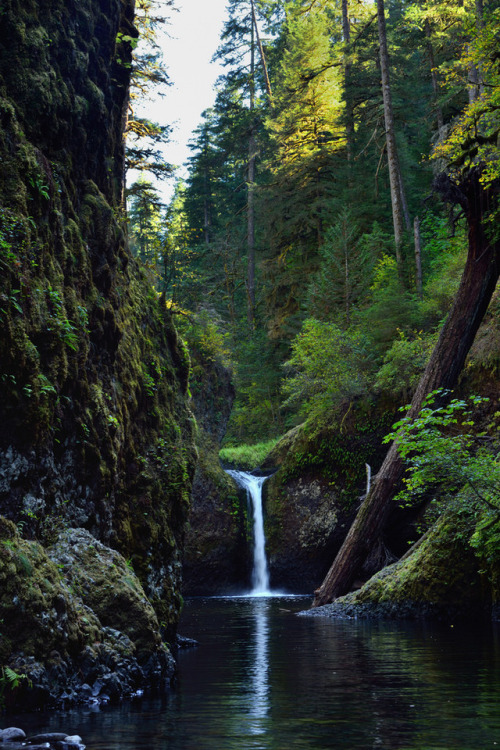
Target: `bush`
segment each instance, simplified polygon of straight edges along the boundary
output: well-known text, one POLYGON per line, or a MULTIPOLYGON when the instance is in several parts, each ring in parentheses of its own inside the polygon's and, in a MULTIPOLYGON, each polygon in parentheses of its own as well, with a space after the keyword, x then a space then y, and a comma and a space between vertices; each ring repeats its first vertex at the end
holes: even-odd
POLYGON ((368 376, 371 369, 371 363, 367 342, 359 332, 353 330, 343 331, 336 325, 311 318, 305 321, 301 332, 292 344, 292 357, 284 364, 288 376, 283 382, 282 389, 286 398, 285 405, 294 405, 307 415, 318 414, 330 410, 343 401, 349 401, 364 392, 368 386, 368 376))
POLYGON ((398 331, 399 335, 385 355, 382 365, 376 374, 375 386, 377 390, 386 392, 397 401, 407 403, 411 398, 427 362, 435 342, 435 335, 423 336, 421 332, 416 334, 413 339, 408 338, 402 331, 398 331))

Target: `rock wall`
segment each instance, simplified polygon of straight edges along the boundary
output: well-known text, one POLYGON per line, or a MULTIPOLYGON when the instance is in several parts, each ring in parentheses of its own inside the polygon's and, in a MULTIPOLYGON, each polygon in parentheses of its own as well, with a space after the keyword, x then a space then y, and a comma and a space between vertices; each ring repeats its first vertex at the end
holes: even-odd
POLYGON ((122 553, 136 572, 166 636, 172 638, 180 608, 180 557, 195 461, 193 418, 187 406, 189 357, 170 316, 129 253, 122 204, 124 164, 123 131, 127 108, 134 12, 133 0, 4 0, 0 18, 0 298, 0 514, 12 520, 24 537, 49 545, 64 528, 83 527, 104 544, 122 553))
POLYGON ((386 452, 381 440, 394 420, 394 412, 380 408, 371 403, 360 402, 350 407, 349 412, 325 424, 315 421, 306 422, 285 435, 264 462, 263 468, 279 467, 277 471, 264 486, 267 546, 272 586, 310 594, 320 585, 347 533, 366 488, 366 463, 375 474, 386 452))

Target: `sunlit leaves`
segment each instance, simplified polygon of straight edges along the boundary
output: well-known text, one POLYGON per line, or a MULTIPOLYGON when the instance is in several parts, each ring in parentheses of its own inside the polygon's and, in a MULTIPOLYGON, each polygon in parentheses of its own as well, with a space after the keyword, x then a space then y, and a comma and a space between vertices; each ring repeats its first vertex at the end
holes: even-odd
POLYGON ((444 159, 457 179, 474 166, 481 165, 482 171, 481 180, 485 188, 500 177, 500 152, 498 143, 500 132, 500 60, 498 54, 498 43, 500 32, 500 9, 496 9, 486 18, 484 25, 478 27, 470 44, 464 48, 462 59, 464 67, 470 70, 472 65, 478 70, 480 78, 480 95, 468 104, 464 111, 454 124, 445 140, 437 145, 433 156, 438 159, 444 159))
POLYGON ((366 339, 357 331, 343 331, 334 324, 308 319, 304 323, 301 333, 295 339, 292 346, 292 357, 284 364, 288 376, 283 382, 283 391, 287 399, 285 403, 289 405, 298 404, 302 406, 306 414, 319 413, 330 410, 334 404, 350 400, 364 391, 367 386, 370 367, 370 357, 366 339))

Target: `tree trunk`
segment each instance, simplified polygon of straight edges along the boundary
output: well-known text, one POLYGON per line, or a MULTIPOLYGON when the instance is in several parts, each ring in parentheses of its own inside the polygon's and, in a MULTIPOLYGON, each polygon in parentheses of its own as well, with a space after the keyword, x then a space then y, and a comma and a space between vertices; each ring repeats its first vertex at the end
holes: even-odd
POLYGON ((269 99, 269 103, 272 104, 273 100, 272 91, 267 65, 264 49, 260 37, 258 27, 254 0, 251 0, 251 6, 252 20, 254 28, 261 61, 261 65, 267 94, 269 99))
POLYGON ((255 140, 252 124, 252 129, 249 140, 248 184, 247 191, 247 254, 248 264, 247 272, 248 320, 251 327, 254 322, 255 302, 255 210, 254 199, 255 165, 255 140))
POLYGON ((349 47, 351 39, 348 0, 342 0, 342 31, 344 47, 344 84, 346 111, 345 117, 346 127, 347 155, 349 164, 353 161, 354 138, 355 131, 353 106, 350 97, 351 64, 349 56, 349 47))
POLYGON ((428 20, 425 21, 425 32, 427 43, 427 49, 430 67, 432 87, 434 96, 434 102, 436 114, 438 132, 440 136, 443 131, 444 121, 442 109, 439 103, 439 84, 437 75, 434 51, 434 47, 432 41, 432 37, 430 25, 428 20))
POLYGON ((247 316, 250 329, 254 326, 255 303, 255 218, 254 195, 255 169, 255 157, 256 149, 254 128, 255 90, 255 54, 254 23, 251 27, 250 98, 250 113, 251 121, 250 125, 248 171, 247 204, 247 316))
POLYGON ((405 202, 403 185, 399 163, 395 134, 389 68, 389 61, 385 17, 384 0, 377 0, 377 10, 382 88, 386 137, 386 142, 390 184, 391 200, 394 230, 394 237, 398 267, 401 275, 402 267, 401 246, 403 241, 405 226, 405 202))
POLYGON ((420 222, 419 217, 415 215, 414 222, 414 244, 415 256, 416 278, 416 287, 417 295, 421 301, 423 298, 422 267, 421 258, 421 245, 420 222))
MULTIPOLYGON (((451 389, 455 386, 477 331, 486 311, 500 274, 500 240, 490 241, 485 234, 483 219, 486 212, 498 202, 498 186, 484 191, 479 181, 480 171, 473 170, 459 187, 442 178, 439 185, 463 207, 468 223, 468 256, 456 298, 413 399, 409 417, 415 417, 420 411, 425 395, 438 388, 451 389)), ((349 590, 369 552, 382 533, 391 507, 391 501, 398 489, 404 473, 404 466, 393 442, 385 459, 332 566, 320 588, 315 592, 314 607, 330 602, 349 590)))

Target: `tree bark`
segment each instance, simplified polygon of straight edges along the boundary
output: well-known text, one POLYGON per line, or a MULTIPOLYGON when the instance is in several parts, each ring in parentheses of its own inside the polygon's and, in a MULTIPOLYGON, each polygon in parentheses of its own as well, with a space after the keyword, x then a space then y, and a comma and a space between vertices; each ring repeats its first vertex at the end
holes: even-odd
POLYGON ((255 140, 252 123, 252 128, 249 140, 248 184, 247 191, 247 284, 248 306, 248 321, 251 327, 253 326, 255 310, 255 204, 254 200, 255 164, 255 140))
MULTIPOLYGON (((255 49, 254 26, 253 21, 251 25, 250 74, 250 113, 251 121, 250 125, 249 146, 247 200, 247 317, 250 328, 254 327, 255 301, 255 209, 254 200, 255 166, 255 156, 256 152, 254 116, 255 102, 255 49)), ((251 4, 253 13, 253 0, 251 4)))
POLYGON ((404 190, 400 168, 396 143, 390 79, 385 16, 384 0, 377 0, 377 13, 379 40, 379 49, 382 85, 387 154, 388 162, 395 245, 398 267, 401 273, 402 267, 401 246, 403 241, 406 221, 405 216, 405 203, 404 190))
POLYGON ((436 114, 437 125, 439 136, 443 132, 444 122, 442 109, 439 103, 439 84, 437 75, 433 44, 432 39, 431 29, 428 19, 425 22, 425 32, 427 43, 427 49, 429 61, 431 76, 432 87, 434 96, 434 102, 436 114))
POLYGON ((342 0, 342 31, 344 47, 344 85, 346 109, 346 113, 345 117, 346 127, 347 154, 348 162, 351 163, 353 159, 354 139, 355 130, 354 119, 354 113, 352 103, 350 97, 351 65, 349 54, 349 47, 351 39, 348 0, 342 0))
POLYGON ((255 34, 260 56, 263 75, 267 94, 269 99, 269 102, 272 106, 273 99, 272 90, 267 65, 264 49, 261 40, 258 27, 254 0, 251 0, 251 5, 252 21, 254 26, 255 34))
MULTIPOLYGON (((478 168, 469 173, 460 186, 456 186, 447 178, 441 180, 440 187, 448 192, 449 197, 460 203, 466 215, 468 224, 468 256, 455 300, 413 399, 409 415, 414 418, 420 411, 425 395, 438 388, 451 389, 455 386, 477 331, 487 309, 500 273, 500 239, 490 240, 486 237, 483 219, 486 212, 498 204, 498 184, 485 191, 479 181, 480 173, 478 168)), ((391 507, 391 501, 398 489, 404 473, 404 466, 393 442, 349 532, 321 587, 315 593, 313 608, 327 603, 348 591, 375 542, 380 538, 391 507)))
POLYGON ((421 301, 423 298, 422 267, 421 258, 421 245, 420 222, 419 217, 415 215, 414 222, 414 244, 415 256, 416 278, 416 287, 417 295, 421 301))

